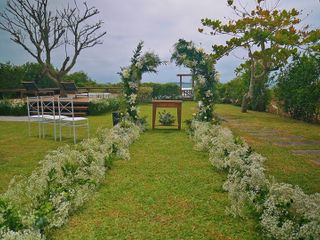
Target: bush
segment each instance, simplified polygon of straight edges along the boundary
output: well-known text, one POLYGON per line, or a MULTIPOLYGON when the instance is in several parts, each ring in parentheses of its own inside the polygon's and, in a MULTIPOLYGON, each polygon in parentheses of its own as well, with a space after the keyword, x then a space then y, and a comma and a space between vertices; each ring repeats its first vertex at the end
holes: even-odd
POLYGON ((27 108, 27 104, 22 100, 0 100, 0 116, 26 116, 28 115, 27 108))
POLYGON ((152 93, 153 91, 152 87, 140 87, 138 91, 137 101, 138 103, 142 103, 151 102, 152 100, 152 93))
POLYGON ((123 107, 124 103, 124 101, 123 99, 119 97, 116 97, 114 98, 98 99, 90 102, 89 104, 89 108, 88 109, 89 115, 99 115, 110 112, 119 110, 123 107))
POLYGON ((158 83, 143 83, 142 86, 149 87, 153 88, 152 93, 152 98, 156 99, 161 97, 166 96, 170 98, 175 98, 180 95, 180 88, 178 85, 171 83, 162 84, 158 83))
POLYGON ((319 120, 320 114, 320 56, 304 55, 298 57, 291 63, 287 67, 277 78, 277 82, 276 95, 282 104, 285 111, 293 118, 310 122, 319 120))

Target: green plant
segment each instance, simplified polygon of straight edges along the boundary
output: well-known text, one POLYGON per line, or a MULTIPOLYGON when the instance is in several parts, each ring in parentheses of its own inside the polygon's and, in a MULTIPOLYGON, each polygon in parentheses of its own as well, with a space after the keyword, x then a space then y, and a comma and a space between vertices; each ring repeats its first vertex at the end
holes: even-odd
POLYGON ((91 115, 99 115, 110 112, 120 110, 124 105, 124 99, 119 97, 116 97, 114 98, 100 99, 92 101, 90 101, 88 111, 90 116, 91 115))
POLYGON ((284 110, 289 113, 291 117, 309 122, 316 121, 320 118, 320 56, 303 55, 294 59, 278 77, 277 80, 276 94, 278 98, 283 105, 284 110))
POLYGON ((0 116, 25 116, 28 114, 27 111, 27 104, 22 100, 11 100, 7 99, 5 100, 0 100, 0 116))
POLYGON ((163 112, 159 112, 159 121, 161 125, 165 126, 169 126, 173 125, 174 121, 175 123, 175 119, 174 117, 171 113, 166 111, 167 110, 163 110, 163 112))
POLYGON ((160 83, 143 83, 142 86, 149 87, 153 88, 152 89, 152 98, 157 99, 170 99, 177 98, 177 96, 180 96, 180 89, 178 85, 177 84, 169 83, 162 84, 160 83))
POLYGON ((151 102, 152 100, 152 94, 153 90, 152 87, 141 86, 138 91, 137 101, 138 103, 142 103, 151 102))

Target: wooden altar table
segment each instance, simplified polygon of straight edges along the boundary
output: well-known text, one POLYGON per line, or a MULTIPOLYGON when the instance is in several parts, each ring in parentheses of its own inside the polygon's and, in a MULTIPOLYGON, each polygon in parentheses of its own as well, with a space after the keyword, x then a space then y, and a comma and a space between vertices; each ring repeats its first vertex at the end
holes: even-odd
POLYGON ((155 127, 156 116, 157 108, 176 108, 177 110, 178 129, 181 130, 181 125, 182 101, 180 100, 153 100, 152 103, 152 129, 156 128, 155 127))

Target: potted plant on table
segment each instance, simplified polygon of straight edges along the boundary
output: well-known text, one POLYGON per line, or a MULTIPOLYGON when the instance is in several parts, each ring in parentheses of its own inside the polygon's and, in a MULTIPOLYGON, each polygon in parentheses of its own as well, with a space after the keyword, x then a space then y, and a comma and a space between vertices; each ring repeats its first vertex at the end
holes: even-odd
POLYGON ((169 112, 166 112, 164 109, 163 112, 159 112, 159 121, 162 126, 172 126, 174 124, 175 120, 174 116, 169 112))

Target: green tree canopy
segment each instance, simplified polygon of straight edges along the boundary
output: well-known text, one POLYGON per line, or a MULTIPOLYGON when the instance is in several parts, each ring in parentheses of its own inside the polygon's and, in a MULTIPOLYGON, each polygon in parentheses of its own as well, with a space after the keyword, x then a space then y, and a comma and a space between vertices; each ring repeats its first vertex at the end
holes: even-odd
MULTIPOLYGON (((238 48, 244 48, 248 54, 247 63, 250 67, 251 76, 249 89, 243 99, 242 107, 242 111, 246 112, 249 101, 253 98, 255 85, 260 81, 263 81, 270 72, 278 69, 285 64, 292 55, 296 54, 301 47, 315 47, 320 37, 320 33, 319 29, 311 30, 306 26, 302 28, 298 28, 301 21, 302 12, 294 8, 290 10, 283 9, 283 10, 278 9, 276 5, 270 7, 270 1, 259 0, 255 0, 255 7, 252 9, 246 9, 240 0, 235 3, 231 0, 227 0, 228 4, 233 10, 238 17, 235 19, 229 19, 226 23, 222 23, 220 20, 202 19, 203 26, 208 28, 211 35, 226 35, 231 37, 223 45, 213 45, 213 52, 212 57, 217 60, 229 54, 234 50, 238 48)), ((204 33, 204 29, 200 28, 199 31, 204 33)))

